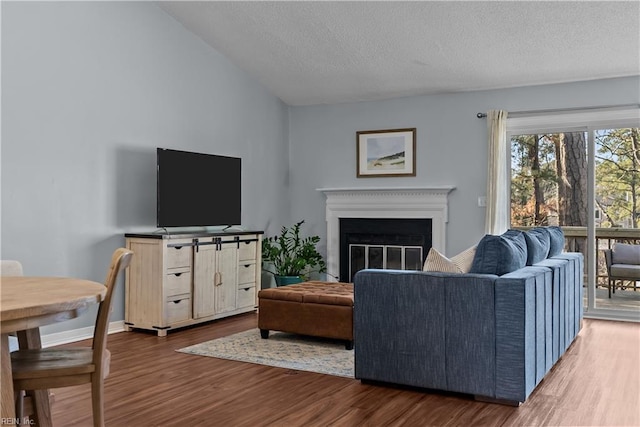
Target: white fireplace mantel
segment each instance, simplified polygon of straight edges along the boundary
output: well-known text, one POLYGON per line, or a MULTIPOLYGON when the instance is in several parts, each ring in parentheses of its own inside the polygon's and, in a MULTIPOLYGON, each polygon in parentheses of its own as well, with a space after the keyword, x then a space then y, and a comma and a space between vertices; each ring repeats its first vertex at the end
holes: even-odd
POLYGON ((448 220, 448 194, 456 187, 450 186, 439 186, 437 187, 407 187, 385 188, 321 188, 317 190, 326 194, 327 248, 327 271, 334 274, 340 271, 339 259, 340 241, 339 218, 416 218, 432 220, 432 246, 442 253, 446 253, 446 224, 448 220))

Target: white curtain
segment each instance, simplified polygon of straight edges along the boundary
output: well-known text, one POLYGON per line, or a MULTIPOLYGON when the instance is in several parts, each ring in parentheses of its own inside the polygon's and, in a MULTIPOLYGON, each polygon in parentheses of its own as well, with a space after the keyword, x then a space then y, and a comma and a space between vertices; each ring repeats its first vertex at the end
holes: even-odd
POLYGON ((506 133, 507 112, 502 110, 489 110, 487 114, 488 136, 488 169, 487 184, 485 230, 486 234, 500 235, 508 229, 510 221, 509 187, 510 183, 508 175, 508 161, 509 149, 506 133))

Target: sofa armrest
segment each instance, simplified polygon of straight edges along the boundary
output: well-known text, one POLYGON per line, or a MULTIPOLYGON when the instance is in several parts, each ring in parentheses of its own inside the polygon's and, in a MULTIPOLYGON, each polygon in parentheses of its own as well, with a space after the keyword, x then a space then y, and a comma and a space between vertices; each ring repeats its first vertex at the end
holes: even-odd
POLYGON ((354 318, 355 374, 356 378, 482 395, 491 396, 495 387, 494 358, 495 354, 494 283, 497 275, 435 273, 418 271, 362 270, 354 278, 354 318))
POLYGON ((423 382, 428 387, 440 389, 446 388, 444 345, 444 294, 440 279, 431 275, 424 276, 413 272, 385 270, 362 270, 354 276, 354 316, 355 378, 419 386, 423 382))
POLYGON ((552 327, 551 323, 552 305, 552 272, 548 267, 528 266, 511 273, 506 274, 497 279, 495 286, 496 299, 495 303, 496 317, 496 398, 514 401, 524 402, 552 365, 547 349, 551 344, 552 327))

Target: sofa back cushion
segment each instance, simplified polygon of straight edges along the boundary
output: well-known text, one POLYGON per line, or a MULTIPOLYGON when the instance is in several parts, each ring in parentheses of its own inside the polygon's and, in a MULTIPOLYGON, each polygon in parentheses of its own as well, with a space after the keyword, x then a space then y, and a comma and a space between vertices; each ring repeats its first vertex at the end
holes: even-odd
POLYGON ((561 228, 557 226, 550 226, 545 228, 550 236, 550 244, 548 257, 552 257, 557 255, 563 252, 565 243, 564 234, 561 228))
POLYGON ((612 264, 621 264, 640 265, 640 245, 627 244, 619 243, 614 243, 612 253, 612 264))
POLYGON ((527 247, 527 260, 526 265, 530 266, 546 259, 549 253, 550 245, 550 233, 545 227, 537 227, 523 233, 524 235, 527 247))
POLYGON ((527 259, 527 246, 523 232, 516 230, 509 230, 501 235, 485 235, 478 244, 476 252, 470 273, 502 275, 516 270, 525 266, 527 259))

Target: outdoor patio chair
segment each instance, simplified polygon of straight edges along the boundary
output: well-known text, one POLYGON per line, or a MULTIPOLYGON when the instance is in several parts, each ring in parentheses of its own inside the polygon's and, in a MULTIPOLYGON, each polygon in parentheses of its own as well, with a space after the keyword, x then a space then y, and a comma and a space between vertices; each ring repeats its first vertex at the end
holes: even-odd
POLYGON ((615 294, 616 281, 621 281, 621 287, 626 287, 623 282, 628 281, 633 282, 633 289, 637 289, 637 284, 640 280, 640 245, 618 243, 614 243, 613 248, 604 250, 605 259, 608 277, 608 294, 611 299, 612 290, 615 294))

